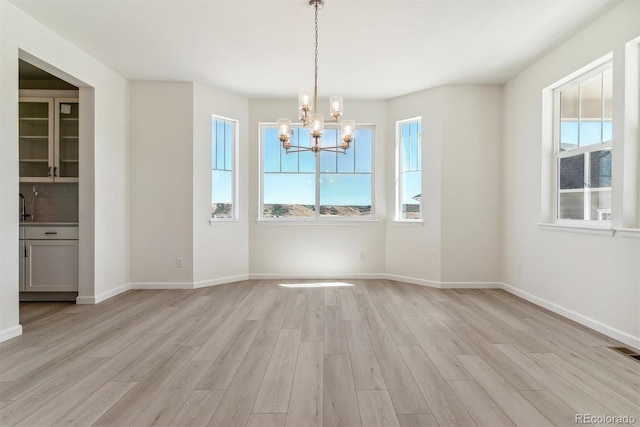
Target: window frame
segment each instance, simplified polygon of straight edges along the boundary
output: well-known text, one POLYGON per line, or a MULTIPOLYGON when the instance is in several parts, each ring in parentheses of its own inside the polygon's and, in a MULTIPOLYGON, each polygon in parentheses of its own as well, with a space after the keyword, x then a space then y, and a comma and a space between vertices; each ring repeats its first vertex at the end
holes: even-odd
POLYGON ((210 172, 209 176, 210 182, 210 213, 209 218, 210 222, 234 222, 240 220, 239 214, 240 210, 238 205, 239 201, 238 187, 239 171, 239 158, 238 154, 239 146, 239 120, 215 114, 211 114, 210 137, 210 146, 211 150, 209 158, 210 166, 210 172), (231 172, 231 199, 232 201, 231 216, 226 218, 217 218, 213 216, 214 212, 212 208, 213 204, 213 170, 222 170, 214 168, 213 161, 213 145, 215 132, 214 125, 217 121, 231 124, 233 134, 231 141, 232 152, 231 153, 231 170, 221 169, 231 172))
MULTIPOLYGON (((375 199, 375 166, 376 162, 375 158, 376 144, 376 126, 372 123, 356 123, 356 130, 369 129, 371 132, 371 170, 370 174, 371 184, 371 212, 369 215, 355 216, 332 216, 320 214, 320 203, 321 191, 320 180, 322 173, 320 169, 320 152, 315 157, 315 172, 304 172, 315 176, 315 192, 314 196, 315 206, 315 216, 311 217, 265 217, 264 214, 264 140, 264 130, 267 128, 276 128, 276 122, 258 122, 258 150, 259 152, 258 163, 259 176, 258 181, 258 207, 257 218, 258 222, 265 222, 284 223, 288 222, 301 224, 310 223, 336 223, 345 222, 349 223, 360 222, 369 222, 376 221, 375 199)), ((325 129, 335 129, 339 132, 340 128, 340 124, 330 123, 325 123, 325 129)), ((292 128, 304 128, 303 123, 292 123, 292 128)), ((280 150, 284 150, 283 149, 280 143, 280 150)), ((347 150, 352 150, 354 145, 347 150)), ((310 156, 314 153, 308 152, 310 156)))
MULTIPOLYGON (((596 228, 610 228, 612 224, 611 219, 605 220, 594 220, 559 218, 559 198, 562 191, 560 187, 560 160, 585 154, 585 174, 589 167, 590 154, 608 150, 613 154, 613 134, 610 140, 588 145, 565 151, 560 151, 561 95, 562 91, 574 87, 607 70, 613 70, 613 60, 611 54, 606 56, 566 77, 552 87, 552 137, 553 147, 551 172, 553 193, 551 207, 552 223, 559 225, 576 226, 584 226, 596 228)), ((613 182, 610 187, 606 187, 611 194, 611 215, 613 214, 614 200, 613 182)), ((587 194, 583 202, 583 207, 589 203, 591 190, 582 189, 587 194)), ((564 193, 571 193, 565 189, 564 193)))
POLYGON ((419 142, 417 149, 421 158, 423 155, 424 149, 422 137, 422 115, 410 118, 396 121, 395 138, 395 198, 394 221, 398 222, 409 223, 415 222, 418 223, 423 222, 423 188, 423 162, 420 158, 420 169, 415 169, 420 171, 421 189, 421 198, 419 204, 419 218, 403 218, 402 212, 403 186, 404 188, 403 172, 403 162, 404 154, 402 140, 402 125, 409 123, 420 122, 420 131, 419 142))

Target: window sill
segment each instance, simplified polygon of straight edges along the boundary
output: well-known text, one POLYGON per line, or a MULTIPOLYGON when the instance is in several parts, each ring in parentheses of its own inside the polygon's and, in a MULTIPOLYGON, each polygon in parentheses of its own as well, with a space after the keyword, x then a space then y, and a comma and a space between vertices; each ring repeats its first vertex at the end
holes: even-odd
POLYGON ((256 220, 256 224, 261 225, 288 226, 340 226, 371 225, 379 223, 380 221, 376 219, 348 219, 343 219, 260 219, 256 220))
POLYGON ((570 224, 546 223, 538 223, 538 227, 541 229, 551 231, 570 232, 586 234, 609 236, 614 236, 614 229, 609 226, 602 227, 590 225, 570 224))
POLYGON ((208 221, 210 226, 219 225, 236 225, 241 223, 241 219, 209 219, 208 221))
POLYGON ((421 227, 425 225, 425 224, 424 220, 394 220, 392 221, 394 225, 404 227, 404 226, 413 227, 421 227))
POLYGON ((640 229, 636 228, 624 228, 620 229, 616 229, 615 232, 616 235, 620 235, 621 237, 630 238, 640 239, 640 229))

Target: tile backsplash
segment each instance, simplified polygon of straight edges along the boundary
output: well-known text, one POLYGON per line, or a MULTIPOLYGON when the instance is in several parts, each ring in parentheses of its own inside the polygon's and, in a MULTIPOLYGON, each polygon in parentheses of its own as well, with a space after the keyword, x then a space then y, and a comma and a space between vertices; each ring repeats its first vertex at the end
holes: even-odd
MULTIPOLYGON (((21 193, 25 196, 26 208, 27 213, 33 215, 26 220, 28 221, 39 222, 78 222, 79 215, 78 210, 78 183, 20 183, 19 188, 21 193)), ((20 200, 18 195, 16 195, 18 206, 18 215, 20 215, 20 200)))

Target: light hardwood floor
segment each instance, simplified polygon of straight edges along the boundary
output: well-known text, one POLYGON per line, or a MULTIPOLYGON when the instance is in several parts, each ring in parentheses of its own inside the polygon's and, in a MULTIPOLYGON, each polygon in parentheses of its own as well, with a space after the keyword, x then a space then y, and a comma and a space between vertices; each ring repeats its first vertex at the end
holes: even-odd
POLYGON ((576 414, 632 416, 640 423, 640 363, 608 349, 622 344, 500 290, 440 290, 383 280, 344 281, 342 286, 327 286, 329 281, 247 281, 196 290, 129 291, 94 307, 60 303, 21 303, 22 336, 0 344, 0 425, 156 426, 317 426, 321 425, 408 426, 527 426, 576 425, 576 414))

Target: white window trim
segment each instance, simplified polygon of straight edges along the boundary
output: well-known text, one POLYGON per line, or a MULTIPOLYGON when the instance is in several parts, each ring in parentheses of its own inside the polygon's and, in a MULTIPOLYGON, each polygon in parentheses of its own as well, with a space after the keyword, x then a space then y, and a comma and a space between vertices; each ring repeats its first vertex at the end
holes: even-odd
MULTIPOLYGON (((592 77, 612 67, 613 53, 609 53, 565 77, 544 90, 550 93, 552 101, 551 116, 552 135, 551 145, 552 149, 551 158, 551 191, 550 222, 544 222, 538 225, 553 225, 568 228, 603 230, 611 230, 611 220, 602 221, 571 219, 558 219, 558 195, 560 195, 558 169, 559 159, 613 148, 612 141, 607 141, 562 152, 560 150, 560 140, 559 136, 560 126, 557 114, 560 108, 560 92, 592 77)), ((543 103, 546 98, 543 94, 543 103)))
POLYGON ((619 193, 621 198, 620 203, 622 214, 618 223, 625 231, 633 235, 632 229, 640 231, 640 107, 640 37, 636 37, 625 44, 624 83, 624 128, 622 132, 622 143, 618 145, 623 151, 624 158, 622 160, 623 177, 624 183, 619 193))
POLYGON ((610 227, 601 225, 599 221, 575 221, 572 223, 541 223, 537 224, 539 228, 543 230, 554 231, 574 232, 575 233, 609 236, 613 236, 616 231, 610 227))
MULTIPOLYGON (((375 190, 376 138, 376 126, 372 123, 356 123, 356 129, 370 128, 372 137, 371 144, 371 214, 366 216, 355 216, 351 217, 345 216, 338 217, 322 216, 317 211, 315 217, 310 217, 300 218, 296 217, 278 218, 266 218, 262 217, 264 210, 264 172, 263 167, 264 163, 263 136, 265 128, 276 127, 276 122, 258 122, 258 151, 259 155, 258 160, 259 165, 258 190, 259 196, 257 218, 256 223, 263 223, 297 225, 315 225, 319 224, 328 225, 352 225, 356 223, 371 224, 379 222, 376 216, 375 190)), ((339 129, 339 124, 325 124, 325 128, 334 129, 339 129)), ((319 190, 316 190, 315 200, 317 205, 319 205, 319 190)), ((292 127, 303 127, 302 123, 292 123, 292 127)), ((315 176, 319 178, 320 171, 316 169, 315 176)))
MULTIPOLYGON (((402 167, 402 155, 401 132, 401 127, 404 123, 408 123, 418 121, 422 122, 422 115, 397 121, 396 120, 395 137, 395 204, 394 223, 415 223, 422 224, 424 223, 423 214, 423 198, 421 197, 419 208, 420 217, 415 219, 408 219, 402 218, 402 198, 403 190, 402 167)), ((421 156, 423 154, 422 137, 421 135, 420 144, 421 142, 420 152, 421 156)), ((423 169, 420 169, 422 179, 423 169)))
MULTIPOLYGON (((232 197, 232 218, 212 218, 212 213, 210 209, 208 217, 210 225, 225 223, 231 223, 240 222, 238 185, 239 179, 239 157, 238 153, 239 149, 239 120, 215 114, 211 114, 211 120, 217 120, 231 122, 233 126, 232 153, 232 181, 231 185, 232 197)), ((214 169, 211 163, 212 153, 209 157, 210 167, 210 174, 209 198, 210 200, 212 192, 211 183, 211 173, 214 169)), ((212 132, 213 132, 212 126, 210 125, 211 132, 209 141, 212 141, 213 136, 212 132)), ((211 199, 209 204, 213 203, 211 199)))

